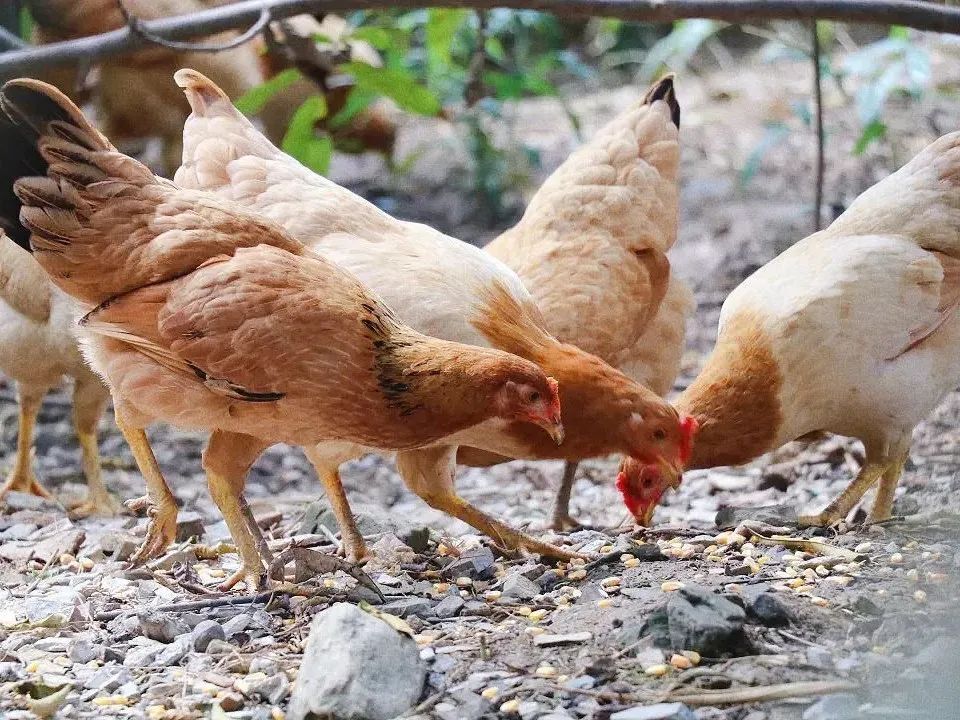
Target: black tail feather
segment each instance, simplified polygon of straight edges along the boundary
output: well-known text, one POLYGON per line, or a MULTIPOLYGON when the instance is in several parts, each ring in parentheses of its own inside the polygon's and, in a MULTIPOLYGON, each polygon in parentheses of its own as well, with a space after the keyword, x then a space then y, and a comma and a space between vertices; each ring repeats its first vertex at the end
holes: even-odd
POLYGON ((45 175, 47 164, 37 151, 35 134, 17 125, 5 115, 0 112, 0 179, 0 225, 6 234, 19 246, 30 252, 29 232, 21 223, 19 217, 22 204, 14 192, 14 182, 23 176, 45 175))
POLYGON ((674 74, 669 74, 664 77, 649 89, 644 99, 644 104, 651 104, 658 100, 662 100, 666 102, 670 108, 671 112, 671 119, 676 127, 680 128, 680 107, 676 97, 674 85, 674 74))

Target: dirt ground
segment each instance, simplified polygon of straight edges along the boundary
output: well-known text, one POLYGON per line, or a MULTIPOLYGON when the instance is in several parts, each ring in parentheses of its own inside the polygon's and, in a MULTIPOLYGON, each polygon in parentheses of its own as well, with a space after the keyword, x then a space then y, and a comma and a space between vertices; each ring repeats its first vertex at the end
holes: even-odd
MULTIPOLYGON (((637 705, 680 699, 701 719, 759 720, 960 718, 957 604, 960 563, 960 395, 954 392, 918 431, 896 503, 901 520, 873 528, 789 535, 821 545, 768 542, 750 532, 718 534, 717 511, 742 508, 742 517, 787 525, 792 512, 820 508, 845 486, 861 458, 859 445, 841 438, 787 447, 744 468, 690 472, 658 511, 653 532, 580 531, 565 540, 603 560, 559 569, 505 558, 471 576, 458 554, 484 558, 485 541, 408 493, 388 462, 372 457, 351 464, 342 475, 354 507, 381 553, 366 569, 399 614, 406 614, 430 671, 421 705, 410 714, 435 718, 602 718, 637 705), (678 634, 668 603, 697 602, 717 589, 745 612, 720 628, 724 639, 710 649, 709 629, 693 624, 689 636, 706 650, 677 660, 678 634), (776 685, 797 682, 818 682, 805 697, 778 698, 776 685), (535 581, 536 595, 511 597, 504 586, 519 576, 535 581), (464 601, 457 614, 442 618, 436 608, 450 596, 464 601), (669 640, 654 646, 667 615, 669 640)), ((150 432, 157 457, 183 507, 185 539, 147 570, 127 571, 121 561, 131 538, 141 537, 146 520, 127 517, 70 523, 59 507, 15 497, 0 518, 0 718, 33 717, 29 698, 70 684, 61 717, 211 717, 216 703, 233 718, 278 718, 289 697, 249 689, 272 673, 254 658, 275 660, 275 674, 294 680, 311 617, 327 603, 321 598, 285 598, 200 611, 224 625, 243 613, 257 620, 216 653, 191 651, 168 665, 126 663, 143 642, 135 613, 161 604, 178 606, 168 614, 197 621, 181 604, 218 597, 211 588, 237 565, 235 555, 206 558, 228 534, 208 498, 199 463, 204 438, 159 427, 150 432), (78 639, 113 650, 88 659, 74 649, 78 639), (111 668, 122 676, 113 685, 97 682, 111 668)), ((764 133, 764 123, 782 118, 792 102, 807 102, 811 82, 807 65, 745 63, 739 72, 677 78, 682 114, 682 218, 672 264, 696 289, 699 308, 688 329, 688 348, 677 390, 689 383, 712 345, 721 301, 744 276, 811 230, 814 134, 794 119, 789 139, 766 154, 753 181, 742 187, 737 175, 764 133)), ((339 158, 331 175, 403 216, 430 223, 479 245, 498 231, 472 222, 476 210, 457 184, 466 160, 443 123, 420 122, 403 128, 399 153, 423 151, 413 173, 396 179, 376 159, 339 158)), ((850 99, 828 84, 825 215, 842 206, 943 131, 954 130, 959 104, 941 94, 911 105, 894 103, 889 116, 890 138, 861 157, 851 156, 857 123, 850 99)), ((254 512, 277 542, 298 532, 324 538, 320 487, 301 452, 277 446, 258 461, 246 488, 254 512)), ((487 470, 462 470, 458 486, 468 500, 511 523, 542 532, 562 468, 559 463, 516 462, 487 470)), ((47 399, 37 431, 36 466, 41 480, 66 503, 83 494, 78 448, 70 429, 68 395, 60 391, 47 399)), ((556 101, 536 99, 511 108, 512 131, 541 152, 546 174, 578 143, 556 101)), ((573 513, 590 525, 613 527, 624 517, 613 483, 615 459, 583 462, 573 498, 573 513)), ((111 421, 101 427, 108 485, 127 499, 145 491, 129 452, 111 421)), ((640 86, 579 92, 571 104, 583 119, 585 136, 643 92, 640 86)), ((10 465, 16 429, 13 390, 7 383, 0 397, 0 463, 10 465)), ((942 46, 933 70, 939 87, 959 87, 960 71, 951 47, 942 46)), ((325 589, 352 602, 364 595, 340 574, 325 589)))

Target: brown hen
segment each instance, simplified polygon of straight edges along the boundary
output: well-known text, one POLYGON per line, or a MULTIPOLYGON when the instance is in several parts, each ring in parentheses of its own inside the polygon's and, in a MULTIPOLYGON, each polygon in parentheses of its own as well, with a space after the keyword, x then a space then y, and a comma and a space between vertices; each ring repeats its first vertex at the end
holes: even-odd
MULTIPOLYGON (((80 322, 85 356, 110 385, 119 424, 146 478, 155 515, 137 559, 145 559, 165 547, 175 532, 176 506, 143 432, 155 420, 214 432, 203 459, 211 494, 223 513, 240 553, 243 567, 223 586, 227 588, 244 578, 254 588, 265 578, 263 545, 242 495, 246 471, 264 448, 281 441, 305 446, 323 441, 352 442, 387 450, 411 450, 494 418, 539 424, 559 440, 562 436, 556 383, 530 362, 501 351, 433 339, 406 326, 350 273, 307 249, 272 223, 201 191, 181 189, 115 149, 58 90, 36 80, 17 80, 4 85, 2 107, 34 140, 48 165, 46 177, 20 177, 14 187, 24 206, 20 218, 32 234, 28 245, 54 283, 87 310, 80 322)), ((6 173, 17 167, 17 147, 3 148, 6 173)))

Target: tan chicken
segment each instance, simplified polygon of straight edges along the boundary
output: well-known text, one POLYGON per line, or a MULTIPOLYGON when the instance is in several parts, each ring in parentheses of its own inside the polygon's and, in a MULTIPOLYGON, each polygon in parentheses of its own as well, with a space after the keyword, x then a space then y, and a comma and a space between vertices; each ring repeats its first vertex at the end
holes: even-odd
MULTIPOLYGON (((177 82, 184 87, 193 111, 184 131, 184 163, 175 178, 184 186, 209 189, 283 225, 296 238, 355 273, 364 283, 377 288, 402 319, 426 334, 477 345, 493 346, 532 360, 558 380, 568 436, 559 448, 517 423, 490 422, 457 434, 444 446, 400 453, 396 462, 406 484, 427 503, 469 523, 509 548, 522 548, 552 556, 569 557, 570 553, 517 531, 479 511, 455 493, 456 446, 465 445, 512 457, 578 460, 619 451, 663 466, 667 474, 678 473, 680 449, 688 442, 676 412, 668 403, 594 356, 559 342, 544 329, 544 319, 515 273, 487 253, 421 225, 396 220, 350 192, 313 173, 272 146, 232 105, 220 90, 201 74, 185 69, 177 73, 177 82)), ((356 558, 366 553, 362 539, 353 527, 338 473, 339 464, 370 450, 354 444, 326 443, 308 451, 337 513, 348 554, 356 558)))
MULTIPOLYGON (((915 428, 960 381, 960 131, 937 139, 898 171, 866 191, 828 228, 800 241, 742 282, 729 296, 722 307, 717 345, 697 379, 680 397, 677 406, 699 420, 700 430, 689 467, 696 468, 743 464, 794 439, 822 430, 856 438, 865 444, 865 463, 852 483, 819 514, 801 517, 802 525, 827 526, 843 520, 871 487, 880 482, 868 522, 887 520, 915 428)), ((627 460, 618 481, 629 509, 642 520, 649 518, 666 485, 655 469, 627 460)))
MULTIPOLYGON (((308 446, 322 441, 351 442, 386 450, 411 450, 493 419, 539 425, 558 443, 563 439, 556 383, 533 363, 501 351, 436 340, 407 327, 350 273, 312 252, 272 223, 201 191, 186 190, 153 175, 144 165, 118 152, 58 90, 37 80, 16 80, 4 85, 2 101, 6 113, 32 135, 48 167, 46 177, 22 177, 14 184, 34 255, 54 283, 87 310, 80 321, 84 354, 110 385, 119 424, 147 481, 154 516, 138 561, 165 547, 176 531, 176 506, 142 430, 156 420, 213 432, 203 459, 210 490, 236 542, 243 566, 223 587, 243 581, 256 588, 265 577, 263 545, 242 494, 247 470, 264 448, 281 441, 308 446)), ((19 147, 2 149, 4 172, 17 174, 19 147)))
MULTIPOLYGON (((557 338, 595 354, 662 397, 669 393, 678 374, 687 320, 695 305, 690 287, 671 273, 666 253, 676 240, 678 219, 679 109, 671 75, 652 85, 642 100, 600 129, 592 140, 572 154, 539 188, 520 222, 487 245, 486 250, 516 271, 546 318, 548 328, 557 338)), ((559 530, 578 526, 569 513, 570 494, 578 465, 568 462, 554 506, 552 525, 559 530)), ((460 462, 488 465, 493 459, 478 453, 461 451, 460 462)))
POLYGON ((114 514, 120 507, 108 492, 102 479, 97 439, 97 428, 109 397, 107 389, 81 357, 73 330, 75 320, 73 302, 49 281, 38 263, 0 231, 0 371, 16 382, 19 408, 17 447, 13 468, 0 490, 0 499, 13 490, 49 498, 53 497, 35 478, 31 461, 34 428, 43 396, 65 377, 73 378, 73 419, 82 454, 82 466, 89 488, 88 498, 72 510, 75 516, 114 514))

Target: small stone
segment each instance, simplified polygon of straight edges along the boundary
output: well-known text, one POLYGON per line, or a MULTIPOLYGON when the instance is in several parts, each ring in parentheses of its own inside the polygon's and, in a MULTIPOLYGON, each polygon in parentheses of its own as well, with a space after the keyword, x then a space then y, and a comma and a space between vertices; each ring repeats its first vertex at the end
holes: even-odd
POLYGON ((457 616, 464 607, 465 601, 457 595, 449 595, 432 608, 435 616, 442 619, 447 619, 457 616))
POLYGON ((164 644, 150 641, 150 643, 130 648, 127 652, 124 658, 123 665, 127 667, 143 668, 151 666, 164 648, 164 644))
POLYGON ((854 552, 858 554, 865 554, 869 552, 873 547, 873 543, 868 541, 859 544, 854 548, 854 552))
POLYGON ((474 581, 469 577, 465 576, 461 576, 456 578, 455 582, 458 588, 465 589, 472 587, 474 581))
POLYGON ((182 511, 178 514, 177 521, 177 526, 176 543, 182 543, 192 538, 202 538, 204 531, 204 526, 203 519, 199 513, 188 511, 182 511))
POLYGON ((68 652, 68 656, 73 662, 83 664, 87 663, 100 658, 103 653, 103 648, 84 638, 76 638, 70 645, 68 652))
POLYGON ((495 561, 492 551, 486 547, 465 552, 445 568, 446 577, 467 577, 473 580, 489 580, 493 578, 495 561))
POLYGON ((691 709, 683 703, 660 703, 651 705, 639 706, 620 711, 611 715, 609 720, 696 720, 696 717, 691 709))
POLYGON ((511 598, 522 601, 528 601, 532 599, 541 592, 540 586, 534 581, 520 574, 515 574, 508 577, 503 583, 502 590, 504 597, 511 598))
POLYGON ((152 663, 152 667, 170 667, 179 664, 187 655, 190 651, 191 647, 190 637, 185 635, 177 639, 172 643, 163 648, 152 663))
POLYGON ((222 628, 226 638, 231 638, 236 635, 245 631, 249 628, 252 621, 252 616, 247 613, 241 613, 223 622, 222 628))
POLYGON ((415 616, 420 617, 428 617, 433 616, 433 603, 428 599, 414 596, 403 598, 389 602, 381 607, 383 611, 397 616, 402 618, 406 618, 415 616))
POLYGON ((541 647, 588 642, 593 638, 592 633, 586 632, 573 633, 564 635, 554 634, 542 634, 535 637, 534 644, 541 647))
POLYGON ((100 541, 100 548, 105 555, 111 556, 114 561, 125 561, 131 558, 137 550, 139 546, 138 540, 134 537, 130 535, 119 533, 108 533, 103 536, 100 541))
POLYGON ((927 597, 928 597, 926 592, 922 590, 918 590, 914 592, 913 597, 916 602, 920 604, 923 604, 927 602, 927 597))
POLYGON ((175 616, 157 611, 146 611, 137 614, 141 630, 144 636, 162 643, 171 643, 177 636, 191 632, 189 626, 184 622, 175 616))
POLYGON ((191 640, 194 649, 198 652, 206 652, 210 643, 214 640, 225 641, 226 634, 222 626, 217 622, 213 620, 203 620, 195 626, 191 633, 191 640))
POLYGON ((747 603, 747 612, 751 617, 768 627, 781 627, 789 624, 792 618, 791 614, 784 605, 774 594, 767 592, 762 592, 749 599, 747 603))
POLYGON ((891 555, 889 559, 889 564, 893 566, 901 566, 904 562, 904 557, 902 553, 896 552, 891 555))
POLYGON ((585 579, 587 574, 586 570, 582 568, 578 568, 568 573, 568 579, 572 581, 579 581, 585 579))
POLYGON ((218 696, 217 701, 221 708, 225 712, 234 712, 240 710, 244 705, 244 698, 240 693, 232 692, 225 692, 218 696))

